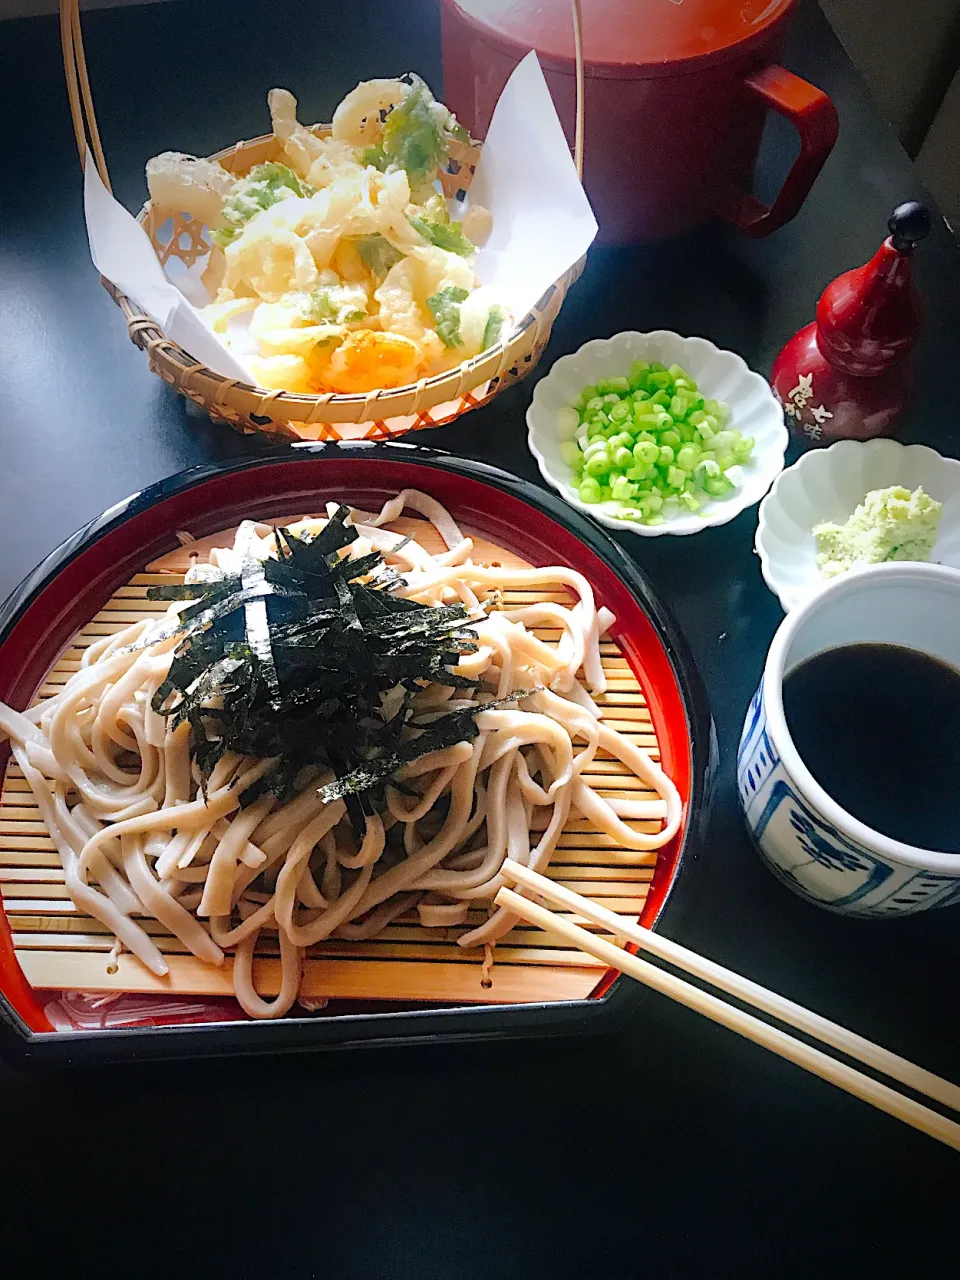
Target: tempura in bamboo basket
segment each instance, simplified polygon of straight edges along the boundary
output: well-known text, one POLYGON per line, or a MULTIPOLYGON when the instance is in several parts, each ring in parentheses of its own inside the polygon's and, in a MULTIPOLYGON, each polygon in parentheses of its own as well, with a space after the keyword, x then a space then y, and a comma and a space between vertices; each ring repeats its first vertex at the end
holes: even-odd
POLYGON ((62 27, 77 138, 86 162, 85 201, 92 257, 127 316, 132 341, 148 349, 153 369, 199 406, 245 431, 317 439, 373 438, 448 421, 532 370, 597 229, 535 54, 523 61, 504 90, 482 148, 474 144, 418 76, 363 82, 341 102, 330 127, 301 125, 292 93, 276 88, 269 94, 273 133, 202 160, 167 151, 146 166, 151 199, 138 218, 144 237, 110 195, 101 151, 87 152, 81 101, 96 144, 74 0, 64 0, 62 27))

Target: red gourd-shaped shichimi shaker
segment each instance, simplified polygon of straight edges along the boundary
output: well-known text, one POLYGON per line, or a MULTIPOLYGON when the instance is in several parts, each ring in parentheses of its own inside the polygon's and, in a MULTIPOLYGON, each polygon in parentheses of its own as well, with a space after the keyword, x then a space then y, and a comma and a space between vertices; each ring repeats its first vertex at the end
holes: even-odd
POLYGON ((922 328, 923 306, 913 281, 912 256, 914 247, 931 229, 930 215, 923 205, 912 201, 898 206, 888 223, 890 234, 869 262, 836 278, 819 299, 815 321, 799 331, 784 347, 774 365, 770 380, 792 432, 806 444, 827 445, 841 438, 862 439, 893 434, 910 396, 913 379, 913 350, 922 328))

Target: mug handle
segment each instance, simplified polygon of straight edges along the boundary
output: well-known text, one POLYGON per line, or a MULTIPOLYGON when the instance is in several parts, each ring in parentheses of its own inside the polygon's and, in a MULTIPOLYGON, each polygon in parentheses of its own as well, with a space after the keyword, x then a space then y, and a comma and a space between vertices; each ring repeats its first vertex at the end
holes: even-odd
POLYGON ((821 90, 775 63, 744 77, 743 83, 748 92, 792 123, 800 136, 800 151, 773 205, 768 207, 752 194, 732 190, 716 210, 725 218, 751 237, 762 237, 780 228, 797 213, 838 137, 840 123, 833 101, 821 90))

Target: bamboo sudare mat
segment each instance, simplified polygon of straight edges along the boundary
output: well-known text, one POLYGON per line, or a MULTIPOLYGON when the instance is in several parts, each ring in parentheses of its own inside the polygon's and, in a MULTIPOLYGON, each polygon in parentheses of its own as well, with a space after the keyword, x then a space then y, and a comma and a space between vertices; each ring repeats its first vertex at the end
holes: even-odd
MULTIPOLYGON (((495 947, 493 967, 484 975, 482 951, 458 948, 456 937, 486 917, 479 908, 463 927, 427 929, 420 926, 415 913, 400 917, 375 938, 365 941, 330 940, 311 949, 306 959, 302 994, 315 999, 375 999, 466 1003, 554 1001, 585 998, 599 982, 604 966, 539 929, 519 924, 495 947)), ((108 973, 108 955, 114 940, 102 925, 76 909, 67 894, 59 858, 20 769, 11 759, 0 794, 0 887, 18 961, 28 981, 37 989, 232 995, 230 959, 219 970, 196 959, 155 920, 144 924, 168 960, 169 977, 157 979, 132 955, 121 953, 115 974, 108 973)), ((657 852, 631 852, 628 865, 614 856, 618 846, 577 815, 566 825, 548 872, 550 877, 635 922, 643 907, 656 862, 657 852)), ((36 693, 38 698, 53 695, 78 668, 82 650, 95 640, 166 607, 145 597, 147 585, 181 581, 192 549, 204 558, 210 546, 231 544, 234 531, 227 531, 154 561, 117 592, 71 642, 36 693)), ((609 689, 598 701, 606 722, 659 759, 656 736, 641 688, 616 643, 607 641, 600 646, 609 689)), ((584 780, 609 797, 653 798, 619 761, 600 752, 584 780)), ((277 994, 281 969, 276 938, 262 935, 253 971, 257 989, 266 996, 277 994)), ((504 602, 519 605, 544 600, 573 604, 573 596, 561 587, 504 592, 504 602)), ((477 536, 472 558, 487 565, 527 567, 528 563, 477 536)), ((431 551, 443 550, 434 528, 420 520, 400 518, 390 528, 413 536, 431 551)), ((560 632, 537 628, 540 638, 556 644, 560 632)), ((654 830, 655 823, 632 823, 638 829, 654 830)), ((596 928, 578 916, 575 923, 596 928)))

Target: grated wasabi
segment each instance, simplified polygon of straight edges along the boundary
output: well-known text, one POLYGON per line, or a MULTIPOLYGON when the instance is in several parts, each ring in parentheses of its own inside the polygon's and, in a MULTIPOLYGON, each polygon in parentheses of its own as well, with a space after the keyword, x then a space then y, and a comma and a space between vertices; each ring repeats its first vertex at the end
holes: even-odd
POLYGON ((817 563, 824 578, 832 578, 855 567, 891 561, 927 561, 935 545, 942 506, 919 487, 912 492, 901 486, 870 491, 845 523, 822 522, 813 527, 812 532, 817 544, 817 563))

